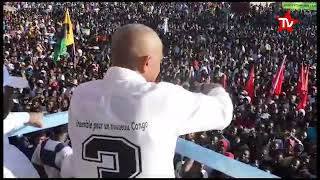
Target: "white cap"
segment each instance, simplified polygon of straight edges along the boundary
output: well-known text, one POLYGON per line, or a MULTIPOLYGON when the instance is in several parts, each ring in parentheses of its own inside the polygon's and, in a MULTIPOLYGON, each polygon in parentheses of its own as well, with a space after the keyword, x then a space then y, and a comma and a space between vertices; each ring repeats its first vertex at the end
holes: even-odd
POLYGON ((27 80, 21 77, 18 77, 10 76, 8 71, 5 65, 3 65, 3 87, 8 86, 15 88, 25 88, 29 87, 28 82, 27 80))
POLYGON ((298 112, 303 114, 304 117, 305 115, 305 110, 303 109, 299 109, 298 112))
POLYGON ((241 93, 242 95, 247 96, 248 94, 249 93, 245 90, 244 89, 241 93))
POLYGON ((13 102, 17 104, 19 104, 19 100, 17 99, 13 99, 13 102))
POLYGON ((9 70, 14 70, 14 65, 11 63, 10 63, 7 65, 9 70))
POLYGON ((251 102, 251 98, 248 96, 243 97, 248 100, 249 104, 251 102))
POLYGON ((65 81, 65 77, 63 73, 61 76, 61 80, 64 81, 65 81))
POLYGON ((276 102, 274 102, 274 101, 270 99, 268 103, 270 105, 276 102))
POLYGON ((82 57, 83 51, 81 49, 78 49, 77 51, 80 57, 81 55, 82 57))

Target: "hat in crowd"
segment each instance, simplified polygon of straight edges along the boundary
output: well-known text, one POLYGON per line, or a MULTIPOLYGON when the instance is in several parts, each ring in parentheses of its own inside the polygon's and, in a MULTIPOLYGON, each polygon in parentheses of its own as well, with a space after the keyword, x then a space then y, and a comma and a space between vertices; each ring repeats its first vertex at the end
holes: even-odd
POLYGON ((262 113, 264 114, 261 114, 260 118, 263 119, 269 119, 270 114, 266 113, 262 113))
POLYGON ((251 98, 248 96, 243 97, 248 100, 249 104, 251 102, 251 98))
POLYGON ((219 142, 219 145, 220 143, 223 147, 225 151, 227 151, 229 147, 229 141, 225 139, 221 139, 219 142))
POLYGON ((33 66, 31 65, 30 65, 26 68, 32 70, 33 70, 33 66))
POLYGON ((17 99, 13 99, 13 101, 15 104, 19 104, 19 100, 17 99))
POLYGON ((82 56, 83 52, 81 49, 78 49, 77 52, 79 55, 80 56, 82 56))
POLYGON ((246 97, 242 95, 241 95, 240 94, 239 99, 243 99, 242 100, 246 97))
POLYGON ((276 102, 270 99, 268 103, 270 105, 275 103, 276 102))
POLYGON ((43 80, 38 80, 37 82, 41 84, 44 84, 43 80))
POLYGON ((248 92, 245 90, 244 89, 241 93, 241 95, 246 96, 248 95, 248 92))
POLYGON ((14 65, 11 63, 10 63, 7 65, 9 70, 14 70, 14 65))
POLYGON ((224 155, 232 159, 234 159, 234 154, 231 153, 231 152, 228 152, 224 153, 224 155))
POLYGON ((60 79, 62 80, 60 81, 65 81, 65 77, 64 74, 62 74, 60 79))
POLYGON ((3 65, 3 87, 8 86, 15 88, 25 88, 29 87, 28 82, 25 78, 19 77, 10 76, 10 75, 5 65, 3 65))
POLYGON ((315 70, 316 69, 316 65, 314 65, 310 67, 310 69, 314 69, 315 70))
POLYGON ((76 86, 78 86, 78 80, 77 79, 73 79, 71 83, 76 86))
POLYGON ((301 113, 304 117, 305 115, 305 110, 304 109, 300 109, 299 108, 298 113, 301 113))

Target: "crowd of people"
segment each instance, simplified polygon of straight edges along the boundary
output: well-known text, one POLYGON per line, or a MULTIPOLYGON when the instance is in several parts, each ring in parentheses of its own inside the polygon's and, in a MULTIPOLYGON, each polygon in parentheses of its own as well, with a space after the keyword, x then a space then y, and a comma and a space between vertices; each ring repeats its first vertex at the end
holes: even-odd
MULTIPOLYGON (((73 89, 79 84, 96 79, 102 79, 105 73, 110 66, 111 36, 117 27, 131 23, 139 23, 147 25, 157 31, 164 44, 164 54, 159 81, 165 81, 180 85, 191 91, 196 91, 198 84, 204 82, 222 83, 231 96, 234 106, 233 122, 223 131, 199 132, 185 135, 184 138, 232 158, 251 165, 281 177, 302 177, 306 178, 317 177, 316 158, 317 143, 308 136, 308 129, 316 126, 317 120, 316 98, 317 94, 316 79, 317 40, 316 11, 291 11, 291 16, 299 20, 299 24, 295 25, 292 33, 285 31, 277 32, 278 23, 275 17, 284 15, 285 9, 277 9, 273 6, 251 6, 248 13, 238 14, 231 11, 230 3, 170 2, 143 2, 138 3, 122 2, 39 3, 31 2, 14 2, 6 4, 15 7, 15 11, 5 11, 3 20, 4 40, 4 62, 11 74, 27 77, 30 88, 16 92, 14 111, 42 112, 49 114, 68 110, 73 89), (70 53, 62 58, 57 64, 53 64, 53 54, 56 42, 56 33, 61 31, 65 7, 68 7, 74 27, 75 47, 75 57, 70 53), (307 106, 303 109, 297 109, 297 105, 300 100, 296 92, 301 64, 310 66, 308 89, 309 94, 307 106), (273 76, 279 68, 285 54, 287 57, 281 95, 269 97, 273 76), (250 98, 244 89, 250 69, 254 64, 255 86, 254 99, 250 98)), ((177 155, 175 165, 178 177, 227 177, 226 175, 190 159, 177 155)), ((47 130, 11 139, 30 159, 36 146, 49 136, 47 130)))

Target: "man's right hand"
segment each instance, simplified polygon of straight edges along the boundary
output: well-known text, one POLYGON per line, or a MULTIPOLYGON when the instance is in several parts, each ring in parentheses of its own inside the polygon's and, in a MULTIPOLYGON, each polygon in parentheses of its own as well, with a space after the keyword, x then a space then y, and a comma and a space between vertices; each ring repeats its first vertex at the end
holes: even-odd
POLYGON ((29 115, 30 113, 30 118, 28 124, 29 124, 36 127, 41 128, 43 127, 43 113, 41 112, 30 112, 29 115))

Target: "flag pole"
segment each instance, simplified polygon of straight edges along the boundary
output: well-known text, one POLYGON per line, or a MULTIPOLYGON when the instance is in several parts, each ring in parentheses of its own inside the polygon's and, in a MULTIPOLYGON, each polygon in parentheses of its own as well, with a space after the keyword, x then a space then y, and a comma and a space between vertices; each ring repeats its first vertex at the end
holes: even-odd
POLYGON ((75 41, 73 44, 73 62, 74 68, 76 68, 77 62, 76 54, 75 47, 75 41))

